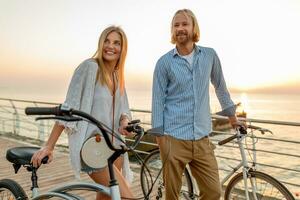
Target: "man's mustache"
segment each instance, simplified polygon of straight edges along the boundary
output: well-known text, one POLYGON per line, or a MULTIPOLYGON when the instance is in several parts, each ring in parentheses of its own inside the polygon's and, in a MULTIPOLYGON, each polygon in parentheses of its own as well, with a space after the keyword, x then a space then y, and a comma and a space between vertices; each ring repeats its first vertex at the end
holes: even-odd
POLYGON ((178 31, 177 33, 176 31, 176 36, 185 35, 187 35, 187 32, 185 31, 178 31))

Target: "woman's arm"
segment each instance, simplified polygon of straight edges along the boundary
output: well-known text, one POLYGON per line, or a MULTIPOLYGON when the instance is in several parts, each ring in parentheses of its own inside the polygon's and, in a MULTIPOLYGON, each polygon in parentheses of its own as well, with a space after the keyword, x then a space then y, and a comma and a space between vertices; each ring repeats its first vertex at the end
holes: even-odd
POLYGON ((60 123, 56 122, 48 139, 44 147, 43 147, 33 155, 31 161, 34 167, 39 167, 41 164, 42 159, 47 156, 49 157, 48 162, 49 164, 53 159, 53 151, 56 143, 61 134, 64 129, 64 126, 59 124, 60 123))

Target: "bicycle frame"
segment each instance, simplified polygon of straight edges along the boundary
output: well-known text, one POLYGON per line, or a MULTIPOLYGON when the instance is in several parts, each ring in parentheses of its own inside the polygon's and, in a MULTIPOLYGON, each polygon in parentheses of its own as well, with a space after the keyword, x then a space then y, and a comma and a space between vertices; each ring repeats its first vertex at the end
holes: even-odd
MULTIPOLYGON (((73 194, 66 193, 66 192, 80 189, 81 190, 87 189, 87 190, 104 193, 110 196, 112 200, 121 200, 119 185, 113 181, 117 181, 112 179, 109 187, 107 187, 97 183, 91 183, 78 181, 80 182, 64 183, 63 185, 50 190, 47 192, 40 194, 39 195, 39 191, 38 187, 33 187, 32 190, 32 200, 37 200, 45 198, 43 197, 52 196, 59 197, 65 199, 84 199, 79 196, 77 196, 73 194)), ((111 163, 110 161, 114 159, 114 157, 118 157, 119 152, 114 152, 114 153, 109 159, 109 164, 110 163, 112 168, 112 161, 111 163)))
MULTIPOLYGON (((252 140, 253 162, 252 167, 249 167, 248 162, 247 156, 246 155, 244 146, 243 142, 247 136, 248 135, 241 134, 237 129, 237 142, 239 147, 241 158, 241 159, 240 163, 229 172, 228 175, 223 178, 221 182, 221 185, 223 185, 242 167, 243 176, 244 182, 246 199, 249 200, 250 198, 248 192, 248 184, 247 179, 249 169, 250 170, 255 170, 256 162, 256 149, 253 132, 252 132, 251 136, 252 140)), ((251 183, 253 190, 253 195, 255 199, 256 200, 257 200, 256 193, 256 186, 252 179, 251 178, 251 183)))
POLYGON ((41 199, 42 197, 51 196, 51 195, 67 199, 83 199, 76 195, 65 193, 68 191, 79 189, 87 189, 104 193, 110 196, 112 200, 121 200, 120 191, 119 186, 114 174, 113 165, 114 161, 121 155, 125 153, 130 150, 133 150, 139 143, 144 134, 144 132, 142 128, 138 126, 131 127, 133 132, 138 133, 138 137, 136 137, 135 142, 129 147, 125 146, 121 146, 121 148, 115 148, 109 139, 108 134, 104 128, 103 129, 103 124, 90 115, 84 112, 77 110, 72 109, 67 106, 62 105, 58 107, 43 107, 45 108, 37 107, 31 107, 26 108, 25 113, 28 115, 53 115, 56 117, 38 117, 37 120, 46 119, 58 119, 68 121, 79 121, 85 119, 97 126, 100 130, 109 148, 115 152, 108 158, 108 165, 110 181, 108 187, 95 183, 87 183, 83 182, 73 183, 66 184, 57 188, 53 189, 46 193, 39 194, 37 182, 37 177, 35 171, 32 176, 33 183, 32 192, 32 196, 34 200, 41 199), (76 117, 73 116, 80 116, 76 117))
MULTIPOLYGON (((249 167, 248 160, 246 155, 245 148, 243 142, 247 136, 248 135, 241 134, 237 129, 237 136, 236 143, 238 144, 241 157, 241 161, 234 167, 232 167, 232 169, 221 181, 221 185, 223 186, 241 167, 242 169, 244 182, 246 190, 245 191, 246 199, 249 200, 250 198, 248 192, 247 176, 249 170, 255 170, 256 168, 256 146, 255 137, 252 130, 250 136, 252 140, 252 149, 253 155, 252 153, 253 159, 252 165, 253 166, 249 167)), ((193 185, 196 185, 196 182, 194 178, 192 178, 193 185)), ((255 194, 256 192, 256 188, 254 185, 253 189, 253 193, 255 194)), ((187 167, 190 174, 191 174, 190 168, 188 167, 187 167)), ((255 198, 255 200, 257 200, 257 199, 256 195, 253 195, 255 198)), ((254 184, 252 180, 251 182, 252 186, 254 184)), ((195 191, 198 192, 200 191, 195 191)))

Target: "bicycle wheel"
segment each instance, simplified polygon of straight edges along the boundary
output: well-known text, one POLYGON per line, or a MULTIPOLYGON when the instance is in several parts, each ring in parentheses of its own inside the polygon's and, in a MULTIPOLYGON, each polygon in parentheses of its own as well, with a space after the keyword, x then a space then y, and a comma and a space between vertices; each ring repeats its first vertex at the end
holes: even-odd
POLYGON ((0 200, 24 200, 28 199, 28 198, 25 192, 21 186, 16 182, 12 180, 8 179, 3 179, 1 180, 0 181, 0 200))
MULTIPOLYGON (((164 198, 164 191, 163 178, 161 169, 162 167, 162 163, 160 159, 160 154, 158 149, 157 149, 147 156, 144 161, 144 165, 141 167, 140 178, 142 190, 144 195, 147 195, 152 186, 152 183, 154 183, 150 196, 149 195, 149 199, 160 199, 164 198), (155 179, 158 177, 157 181, 154 184, 155 179)), ((180 199, 194 199, 195 196, 193 191, 193 187, 191 177, 187 169, 185 169, 183 176, 183 181, 181 190, 180 195, 180 199)))
MULTIPOLYGON (((248 193, 250 200, 271 200, 269 199, 276 200, 294 200, 294 198, 285 186, 278 181, 274 178, 264 173, 256 171, 249 171, 247 177, 247 181, 248 193), (256 189, 256 193, 254 192, 256 189), (255 197, 256 194, 256 199, 255 197)), ((240 173, 234 176, 226 187, 224 200, 241 200, 246 199, 245 187, 242 173, 240 173)))

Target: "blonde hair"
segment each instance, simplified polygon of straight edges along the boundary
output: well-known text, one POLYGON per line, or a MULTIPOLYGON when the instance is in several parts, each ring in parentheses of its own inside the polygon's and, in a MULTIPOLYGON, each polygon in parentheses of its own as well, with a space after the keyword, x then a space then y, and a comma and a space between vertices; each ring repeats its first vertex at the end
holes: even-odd
POLYGON ((101 34, 98 43, 98 48, 94 55, 91 57, 93 58, 97 61, 99 66, 98 71, 97 79, 102 85, 106 85, 108 86, 110 79, 110 75, 111 69, 109 69, 109 67, 104 64, 103 58, 102 56, 104 43, 107 37, 110 33, 114 32, 118 33, 121 37, 121 52, 120 57, 117 63, 115 70, 117 70, 117 78, 121 94, 125 93, 124 92, 125 85, 124 74, 124 68, 127 51, 127 39, 126 35, 123 30, 119 27, 115 26, 108 26, 101 34))
POLYGON ((183 14, 187 17, 190 17, 192 21, 193 25, 193 42, 198 42, 200 38, 200 31, 198 23, 196 18, 194 14, 191 10, 187 9, 183 9, 176 11, 176 12, 173 17, 171 24, 171 43, 174 44, 176 43, 176 38, 174 34, 173 28, 174 24, 174 20, 177 14, 183 14))

